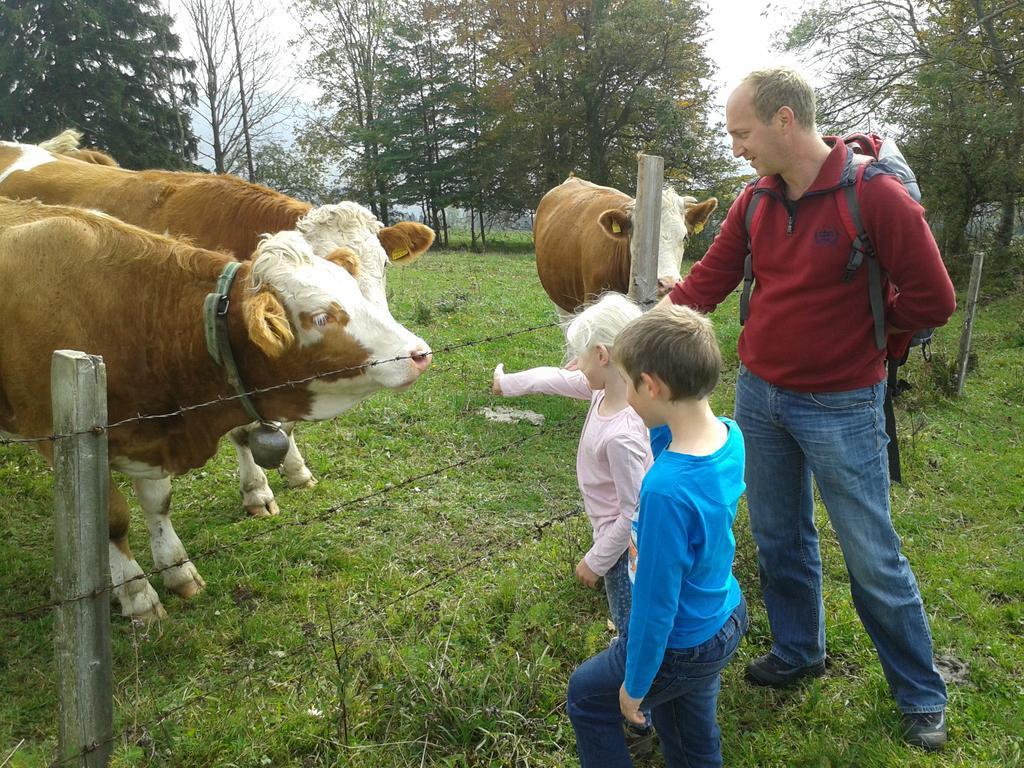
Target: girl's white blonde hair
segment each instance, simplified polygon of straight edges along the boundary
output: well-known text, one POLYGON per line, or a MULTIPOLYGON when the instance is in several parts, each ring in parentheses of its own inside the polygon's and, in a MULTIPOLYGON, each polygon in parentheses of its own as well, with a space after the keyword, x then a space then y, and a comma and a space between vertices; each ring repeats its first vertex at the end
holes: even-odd
POLYGON ((570 355, 577 357, 599 345, 611 349, 618 334, 628 323, 642 316, 642 311, 638 305, 623 294, 612 292, 606 292, 593 302, 587 305, 570 320, 566 329, 567 348, 570 355))

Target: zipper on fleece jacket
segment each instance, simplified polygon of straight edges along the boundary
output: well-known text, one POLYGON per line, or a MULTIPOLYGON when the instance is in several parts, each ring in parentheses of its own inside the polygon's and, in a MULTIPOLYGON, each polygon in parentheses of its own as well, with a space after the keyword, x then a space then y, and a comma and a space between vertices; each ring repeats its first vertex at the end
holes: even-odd
POLYGON ((787 213, 787 223, 786 232, 787 236, 792 236, 795 228, 795 219, 797 211, 797 204, 801 201, 811 197, 829 195, 836 193, 847 185, 840 183, 840 184, 824 189, 806 193, 796 200, 791 200, 783 194, 774 189, 764 188, 756 193, 767 195, 776 198, 784 207, 787 213))

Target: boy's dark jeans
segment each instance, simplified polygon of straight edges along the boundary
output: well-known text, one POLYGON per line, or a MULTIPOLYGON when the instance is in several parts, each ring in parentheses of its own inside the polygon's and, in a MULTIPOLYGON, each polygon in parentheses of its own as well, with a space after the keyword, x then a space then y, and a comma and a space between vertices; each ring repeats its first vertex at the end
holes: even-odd
MULTIPOLYGON (((741 602, 716 635, 694 648, 668 650, 642 706, 651 709, 653 722, 660 739, 667 768, 717 768, 722 765, 719 732, 716 714, 721 671, 731 659, 748 627, 746 603, 741 597, 741 602)), ((568 712, 575 731, 581 768, 617 768, 632 766, 622 727, 622 718, 619 707, 619 689, 624 679, 627 643, 616 640, 609 648, 585 661, 571 676, 568 691, 568 712)))

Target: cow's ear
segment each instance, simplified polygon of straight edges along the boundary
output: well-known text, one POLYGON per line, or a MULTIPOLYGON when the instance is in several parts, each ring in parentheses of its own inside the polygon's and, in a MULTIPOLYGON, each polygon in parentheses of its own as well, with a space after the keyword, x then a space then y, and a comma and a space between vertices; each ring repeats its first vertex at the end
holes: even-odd
POLYGON ((685 220, 688 234, 699 234, 703 229, 712 212, 717 208, 718 201, 714 196, 701 203, 695 204, 687 207, 685 215, 685 220))
POLYGON ((599 218, 599 223, 603 230, 611 237, 617 239, 621 239, 628 238, 632 228, 632 222, 628 215, 621 209, 610 209, 603 212, 599 218))
POLYGON ((409 264, 429 249, 433 242, 435 235, 431 228, 419 223, 411 222, 399 222, 393 226, 384 228, 378 231, 378 238, 393 264, 409 264))
POLYGON ((249 337, 258 348, 269 358, 277 358, 287 350, 294 342, 294 336, 284 307, 273 293, 268 290, 261 290, 243 301, 243 315, 249 337))
POLYGON ((349 248, 342 247, 334 250, 327 254, 324 258, 346 270, 354 277, 358 277, 360 270, 360 261, 358 255, 349 248))

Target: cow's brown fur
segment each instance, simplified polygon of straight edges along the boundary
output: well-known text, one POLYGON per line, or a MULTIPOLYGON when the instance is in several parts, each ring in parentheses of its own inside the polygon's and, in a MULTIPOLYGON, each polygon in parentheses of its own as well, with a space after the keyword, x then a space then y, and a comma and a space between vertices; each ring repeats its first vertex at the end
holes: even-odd
POLYGON ((557 306, 569 312, 607 286, 628 286, 630 265, 629 252, 629 230, 625 229, 617 236, 610 236, 603 227, 596 226, 599 216, 611 209, 623 209, 632 200, 629 196, 614 189, 596 186, 577 178, 572 178, 545 194, 539 205, 535 215, 534 237, 538 275, 548 295, 557 306), (597 253, 601 258, 587 258, 597 253))
MULTIPOLYGON (((79 349, 103 356, 107 367, 109 420, 113 422, 137 415, 175 412, 184 404, 200 403, 233 394, 224 373, 207 354, 201 318, 203 302, 230 256, 195 248, 86 211, 27 202, 4 201, 0 203, 0 283, 7 287, 0 314, 3 328, 17 328, 17 333, 0 333, 0 429, 24 435, 48 434, 52 428, 49 393, 50 353, 57 348, 79 349)), ((230 336, 243 380, 253 389, 312 375, 323 362, 323 349, 293 347, 283 309, 270 290, 251 291, 250 265, 244 263, 231 289, 230 336)), ((165 419, 128 423, 109 432, 110 456, 160 467, 174 475, 202 465, 216 451, 218 439, 232 428, 250 421, 237 399, 165 419)), ((267 419, 296 420, 309 413, 310 397, 302 388, 287 388, 255 397, 256 406, 267 419)), ((351 349, 332 348, 328 370, 363 365, 367 351, 351 340, 351 349)))
MULTIPOLYGON (((310 210, 311 206, 266 188, 232 176, 152 170, 134 171, 79 161, 64 155, 54 155, 54 160, 24 172, 13 173, 0 184, 0 195, 21 199, 36 199, 49 204, 66 205, 100 210, 147 230, 185 237, 198 247, 232 252, 237 258, 248 259, 254 251, 260 234, 293 229, 297 220, 310 210)), ((0 170, 14 161, 20 151, 16 147, 0 146, 0 170)))
MULTIPOLYGON (((570 312, 607 290, 627 293, 629 284, 631 219, 628 213, 634 202, 632 198, 616 189, 605 187, 572 176, 544 195, 537 209, 534 222, 534 239, 538 276, 549 297, 560 309, 570 312)), ((717 204, 715 197, 688 209, 685 218, 687 232, 693 232, 696 226, 704 221, 717 204)))

